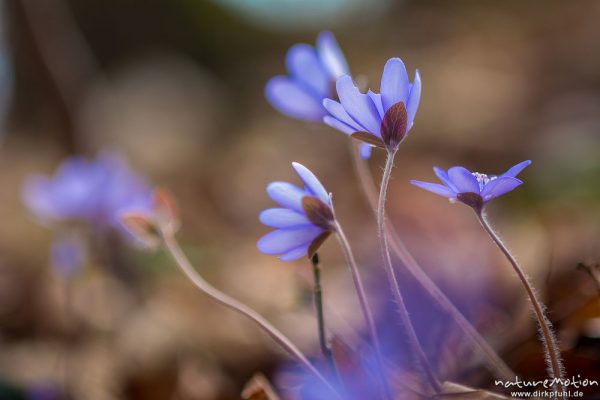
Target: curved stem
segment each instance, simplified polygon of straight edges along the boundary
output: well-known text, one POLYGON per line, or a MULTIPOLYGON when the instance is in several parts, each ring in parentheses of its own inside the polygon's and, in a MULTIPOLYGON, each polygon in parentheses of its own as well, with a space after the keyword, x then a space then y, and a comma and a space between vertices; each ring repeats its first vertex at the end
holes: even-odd
POLYGON ((192 266, 175 239, 168 235, 163 235, 162 240, 165 248, 172 257, 183 272, 194 284, 199 289, 215 301, 249 318, 259 325, 265 332, 287 352, 299 362, 328 388, 336 398, 341 399, 338 393, 322 374, 316 369, 302 352, 281 332, 263 317, 251 308, 220 291, 204 280, 192 266))
MULTIPOLYGON (((517 374, 506 364, 466 318, 427 274, 418 263, 407 248, 392 225, 386 221, 385 228, 391 250, 400 260, 409 272, 443 311, 449 315, 463 332, 466 338, 479 353, 491 372, 498 378, 506 380, 513 379, 517 374)), ((376 217, 377 211, 377 189, 366 161, 361 159, 356 145, 351 150, 356 174, 360 183, 363 192, 376 217)))
POLYGON ((335 219, 335 232, 345 257, 351 273, 356 290, 360 305, 375 351, 376 359, 380 373, 380 378, 385 397, 390 400, 393 398, 385 373, 384 364, 379 340, 373 317, 371 313, 358 267, 350 246, 349 242, 340 224, 335 219))
MULTIPOLYGON (((531 302, 536 317, 538 321, 545 353, 548 365, 548 371, 552 379, 562 379, 564 371, 558 346, 551 324, 544 312, 544 307, 535 292, 525 273, 509 250, 492 228, 486 218, 484 212, 475 212, 481 224, 484 229, 509 261, 524 287, 531 302)), ((562 391, 562 386, 557 382, 557 389, 562 391)))
POLYGON ((389 150, 381 183, 377 213, 378 237, 379 235, 380 246, 385 268, 394 298, 399 308, 399 312, 406 335, 409 342, 409 346, 416 360, 424 373, 427 380, 435 392, 439 393, 441 389, 441 385, 435 376, 419 341, 413 326, 396 278, 395 272, 392 265, 387 236, 385 228, 386 224, 385 219, 385 204, 387 193, 387 189, 394 161, 395 152, 389 150))

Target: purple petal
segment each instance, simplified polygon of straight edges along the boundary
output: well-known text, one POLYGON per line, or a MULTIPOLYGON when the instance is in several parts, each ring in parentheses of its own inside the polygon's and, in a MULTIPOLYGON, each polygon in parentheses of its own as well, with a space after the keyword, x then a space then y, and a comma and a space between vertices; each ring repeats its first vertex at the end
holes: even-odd
POLYGON ((385 114, 383 107, 381 95, 373 92, 370 90, 368 90, 367 94, 371 99, 375 106, 378 112, 381 119, 383 119, 383 118, 385 114))
POLYGON ((284 76, 277 76, 269 80, 265 88, 265 95, 270 104, 280 112, 291 117, 304 120, 320 121, 325 113, 321 103, 322 99, 313 95, 304 88, 288 78, 284 76))
POLYGON ((512 167, 503 174, 502 173, 501 177, 516 177, 525 167, 529 166, 532 162, 531 160, 527 160, 520 163, 519 163, 512 167))
POLYGON ((42 220, 46 220, 60 218, 55 207, 51 190, 51 181, 46 176, 36 175, 28 178, 25 182, 22 193, 23 200, 25 204, 36 217, 42 220))
POLYGON ((479 194, 480 192, 480 187, 478 182, 471 172, 466 169, 467 168, 456 166, 458 167, 453 167, 448 170, 448 176, 455 188, 458 193, 464 193, 471 192, 479 194))
POLYGON ((361 159, 369 159, 371 155, 373 147, 373 146, 370 145, 365 143, 360 143, 359 152, 360 150, 360 155, 361 159))
POLYGON ((387 111, 390 107, 399 102, 404 102, 406 106, 408 98, 409 80, 407 72, 403 62, 398 58, 391 58, 386 64, 381 78, 380 91, 382 98, 382 102, 384 111, 387 111))
POLYGON ((444 170, 438 167, 433 167, 434 171, 436 175, 444 184, 450 188, 455 191, 457 191, 456 188, 448 176, 447 172, 444 170))
POLYGON ((410 183, 416 186, 431 192, 450 199, 456 197, 456 193, 444 185, 433 183, 424 182, 415 180, 411 180, 410 183))
POLYGON ((367 95, 361 93, 354 84, 350 76, 344 75, 337 80, 336 85, 337 93, 341 103, 346 111, 352 118, 356 122, 367 131, 373 133, 380 138, 380 130, 381 120, 375 106, 371 100, 367 95))
POLYGON ((415 78, 410 90, 407 104, 408 124, 409 129, 412 127, 416 113, 418 109, 421 95, 421 80, 419 71, 417 70, 415 74, 415 78))
POLYGON ((307 168, 301 164, 293 161, 292 166, 296 172, 305 184, 305 190, 306 190, 326 204, 330 204, 330 198, 328 193, 324 187, 315 175, 307 168))
POLYGON ((307 44, 298 44, 291 47, 286 56, 286 64, 289 72, 294 81, 299 82, 312 92, 317 97, 324 98, 330 94, 332 81, 322 65, 315 49, 307 44))
POLYGON ((350 72, 345 58, 334 36, 331 32, 321 32, 317 38, 316 45, 317 52, 321 61, 327 72, 331 81, 335 81, 339 77, 345 74, 349 74, 350 72))
POLYGON ((306 192, 293 184, 286 182, 273 182, 267 186, 267 193, 273 200, 285 208, 289 208, 298 212, 303 213, 303 209, 301 204, 302 200, 302 197, 306 195, 306 192))
POLYGON ((292 210, 283 208, 272 208, 262 211, 259 215, 259 221, 265 225, 276 228, 288 228, 298 226, 303 226, 312 224, 305 215, 304 215, 292 210))
POLYGON ((323 105, 328 112, 334 117, 345 124, 353 128, 353 132, 360 131, 364 129, 352 119, 341 104, 331 99, 323 99, 323 105))
POLYGON ((523 183, 522 181, 513 177, 508 176, 504 177, 500 177, 493 180, 486 184, 481 194, 485 202, 493 198, 498 197, 514 189, 523 183))
POLYGON ((306 227, 290 229, 279 229, 269 233, 264 236, 257 242, 257 246, 260 251, 266 254, 273 255, 285 253, 298 247, 303 245, 308 244, 324 231, 323 229, 312 225, 306 227))
POLYGON ((323 116, 323 122, 327 125, 348 135, 350 135, 356 132, 356 129, 353 128, 333 117, 329 116, 325 116, 324 118, 323 116))
POLYGON ((290 261, 294 261, 303 257, 307 257, 308 251, 308 249, 311 243, 309 242, 285 253, 279 257, 281 261, 287 262, 290 261))

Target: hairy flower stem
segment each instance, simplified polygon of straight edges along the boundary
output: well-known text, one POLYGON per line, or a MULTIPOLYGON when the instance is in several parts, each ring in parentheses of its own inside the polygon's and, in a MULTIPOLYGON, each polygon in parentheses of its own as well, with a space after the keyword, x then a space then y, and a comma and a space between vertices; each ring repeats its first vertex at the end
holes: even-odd
MULTIPOLYGON (((465 337, 479 354, 490 370, 498 379, 512 380, 517 375, 499 356, 496 352, 477 331, 421 267, 404 244, 395 228, 386 220, 385 227, 391 250, 401 261, 407 270, 426 291, 439 307, 449 315, 463 332, 465 337)), ((366 199, 376 216, 378 203, 376 186, 366 161, 361 159, 357 146, 353 146, 351 150, 356 174, 366 199)))
POLYGON ((339 223, 335 219, 335 232, 351 272, 360 306, 375 350, 376 359, 380 373, 381 386, 384 393, 384 397, 389 400, 393 399, 387 378, 385 375, 384 363, 379 339, 374 321, 368 302, 358 267, 349 243, 339 223))
POLYGON ((337 370, 333 355, 326 338, 325 322, 322 297, 321 273, 318 254, 316 252, 311 259, 312 268, 313 270, 314 286, 313 290, 314 302, 317 314, 318 332, 319 340, 321 351, 326 359, 333 374, 337 375, 337 370))
MULTIPOLYGON (((506 257, 512 266, 524 287, 530 300, 539 325, 545 354, 548 365, 548 371, 552 379, 558 378, 562 379, 564 375, 564 371, 558 346, 550 321, 545 314, 543 306, 525 273, 509 250, 490 225, 483 211, 474 210, 482 226, 501 251, 506 257)), ((556 383, 556 390, 562 391, 562 385, 556 383)))
POLYGON ((417 363, 418 363, 431 387, 436 393, 440 393, 441 387, 440 383, 436 378, 419 341, 413 326, 401 292, 392 264, 386 231, 385 212, 385 203, 387 194, 387 190, 394 162, 395 151, 388 151, 385 167, 381 183, 377 213, 378 237, 379 235, 380 246, 385 268, 394 298, 397 304, 404 329, 409 342, 409 346, 417 363))
POLYGON ((328 388, 337 399, 342 399, 336 390, 308 359, 287 337, 256 311, 225 294, 214 287, 204 280, 192 266, 187 258, 184 254, 174 237, 163 233, 161 236, 164 247, 187 277, 193 282, 196 287, 215 301, 226 307, 231 309, 247 317, 253 321, 287 352, 299 362, 328 388))

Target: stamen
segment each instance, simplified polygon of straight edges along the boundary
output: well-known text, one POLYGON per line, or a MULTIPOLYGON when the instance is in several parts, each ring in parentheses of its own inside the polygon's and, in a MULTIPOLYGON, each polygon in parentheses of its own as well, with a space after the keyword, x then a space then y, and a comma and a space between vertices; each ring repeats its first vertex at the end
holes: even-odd
POLYGON ((472 172, 472 174, 477 180, 482 190, 484 186, 498 177, 493 175, 491 177, 486 174, 481 173, 477 172, 472 172))

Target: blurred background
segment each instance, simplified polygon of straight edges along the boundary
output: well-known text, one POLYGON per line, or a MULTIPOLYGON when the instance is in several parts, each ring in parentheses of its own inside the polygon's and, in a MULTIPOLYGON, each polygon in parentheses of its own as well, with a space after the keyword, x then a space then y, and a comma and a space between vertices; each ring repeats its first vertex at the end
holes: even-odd
MULTIPOLYGON (((103 232, 101 240, 78 270, 66 276, 53 269, 49 250, 58 234, 73 227, 42 224, 25 207, 21 196, 24 179, 32 173, 52 174, 65 157, 80 155, 92 158, 105 149, 121 153, 132 169, 152 183, 170 188, 180 203, 183 225, 178 239, 196 267, 210 282, 260 311, 309 354, 318 356, 310 264, 305 259, 287 264, 258 252, 254 242, 269 230, 257 221, 259 211, 273 205, 263 190, 270 180, 298 181, 289 164, 297 160, 312 169, 335 196, 336 208, 370 286, 376 288, 381 274, 374 221, 355 178, 346 136, 323 125, 292 120, 276 112, 263 97, 264 86, 270 77, 285 73, 284 54, 296 42, 313 43, 320 30, 334 31, 356 78, 376 90, 386 59, 401 56, 412 77, 416 68, 422 73, 423 93, 414 128, 398 154, 388 200, 390 218, 419 262, 514 369, 527 378, 544 376, 543 358, 524 294, 507 262, 486 237, 469 210, 407 184, 409 179, 434 180, 431 167, 461 164, 473 170, 498 174, 524 159, 534 160, 521 176, 526 184, 489 206, 491 219, 526 269, 547 305, 563 346, 568 373, 600 380, 600 311, 598 276, 600 251, 600 2, 533 1, 253 0, 100 1, 96 0, 5 0, 0 3, 0 175, 3 186, 0 196, 0 399, 237 399, 245 383, 258 371, 277 383, 288 358, 250 322, 203 297, 183 276, 164 253, 133 247, 116 232, 103 232)), ((493 381, 461 338, 461 333, 442 315, 398 264, 398 269, 421 339, 443 378, 489 389, 493 381)), ((352 284, 336 242, 330 239, 321 251, 328 328, 352 344, 362 329, 352 284)), ((375 179, 380 179, 383 156, 376 151, 370 163, 375 179)), ((392 307, 382 295, 376 298, 380 317, 392 307)), ((83 240, 95 240, 86 232, 77 234, 83 240)))

